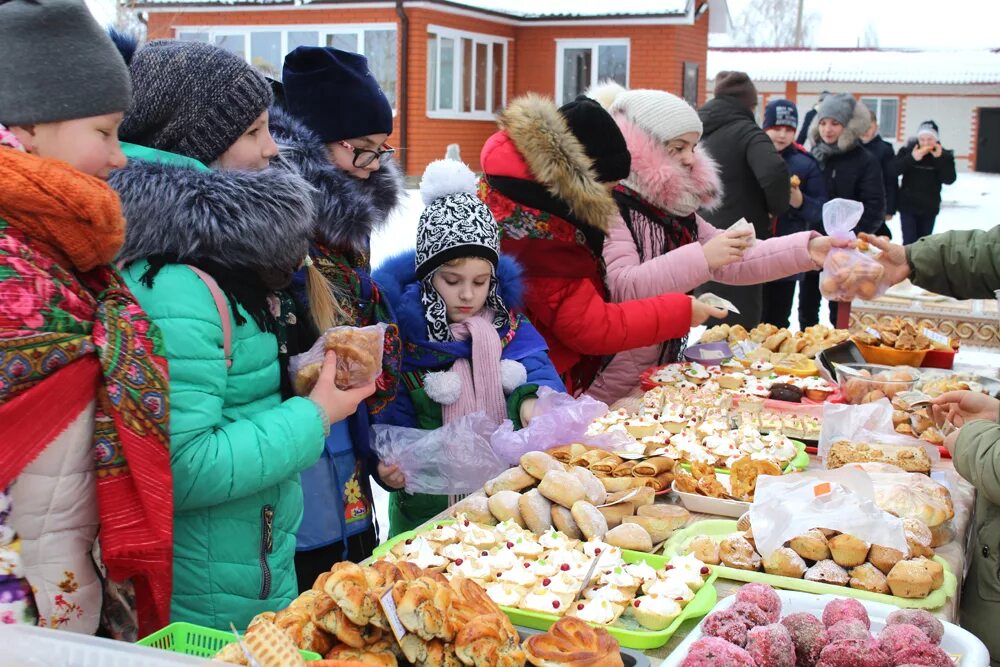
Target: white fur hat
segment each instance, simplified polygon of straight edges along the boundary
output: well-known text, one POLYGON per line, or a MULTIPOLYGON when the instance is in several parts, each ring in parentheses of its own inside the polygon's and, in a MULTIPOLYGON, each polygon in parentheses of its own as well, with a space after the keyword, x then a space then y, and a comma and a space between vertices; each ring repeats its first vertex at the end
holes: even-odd
POLYGON ((683 99, 664 91, 645 89, 627 90, 613 81, 606 81, 587 91, 586 95, 597 101, 612 114, 620 113, 643 130, 664 143, 688 132, 696 132, 700 138, 703 131, 703 125, 695 109, 683 99))

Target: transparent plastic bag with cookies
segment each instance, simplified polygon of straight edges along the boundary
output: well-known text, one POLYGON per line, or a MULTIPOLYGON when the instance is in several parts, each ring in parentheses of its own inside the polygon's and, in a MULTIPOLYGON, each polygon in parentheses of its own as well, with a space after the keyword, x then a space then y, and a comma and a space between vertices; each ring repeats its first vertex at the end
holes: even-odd
MULTIPOLYGON (((820 277, 820 291, 822 296, 832 301, 849 301, 856 297, 868 300, 881 296, 889 286, 884 281, 884 268, 861 246, 857 248, 834 248, 827 255, 820 277)), ((851 200, 838 198, 828 201, 823 207, 824 230, 831 238, 843 240, 856 240, 853 230, 864 212, 863 203, 851 200)))
POLYGON ((327 351, 334 351, 337 356, 336 386, 341 389, 350 389, 370 384, 378 378, 382 371, 385 332, 389 328, 384 322, 365 327, 340 326, 329 329, 307 351, 292 357, 289 362, 289 372, 297 395, 308 395, 312 390, 319 376, 327 351))
POLYGON ((870 478, 861 471, 847 468, 782 476, 762 476, 758 478, 754 502, 750 509, 749 517, 757 550, 764 559, 790 540, 818 527, 848 534, 869 544, 876 544, 904 552, 908 552, 903 520, 879 508, 874 499, 874 492, 870 478))
POLYGON ((880 398, 874 402, 858 405, 824 403, 823 408, 823 426, 818 443, 818 455, 825 463, 828 468, 848 463, 881 462, 897 465, 911 472, 929 473, 932 467, 940 461, 940 451, 937 446, 911 436, 899 433, 895 428, 893 418, 895 410, 887 398, 880 398), (845 455, 843 446, 839 448, 836 462, 831 461, 831 453, 837 443, 851 443, 859 446, 862 452, 853 457, 845 455))

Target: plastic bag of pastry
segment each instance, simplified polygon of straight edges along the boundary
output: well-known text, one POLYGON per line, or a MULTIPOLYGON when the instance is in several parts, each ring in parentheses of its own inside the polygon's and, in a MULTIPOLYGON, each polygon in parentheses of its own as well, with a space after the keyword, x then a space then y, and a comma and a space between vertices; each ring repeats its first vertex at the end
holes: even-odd
POLYGON ((876 544, 906 552, 908 548, 902 520, 880 509, 875 502, 871 481, 861 470, 846 468, 780 476, 762 476, 758 479, 754 502, 750 508, 749 515, 757 550, 765 560, 786 542, 815 528, 822 528, 846 533, 869 544, 876 544))
POLYGON ((871 480, 876 504, 882 509, 898 517, 918 520, 932 529, 954 518, 955 512, 951 494, 947 487, 923 474, 907 472, 896 466, 882 463, 856 463, 844 467, 863 471, 871 480))
POLYGON ((382 372, 384 337, 388 325, 379 323, 374 325, 360 328, 346 326, 334 327, 326 331, 309 350, 290 358, 289 371, 297 395, 308 395, 314 386, 321 370, 326 351, 333 350, 337 355, 337 370, 335 383, 341 390, 363 386, 374 382, 382 372))
POLYGON ((433 430, 428 430, 377 424, 372 426, 372 446, 381 461, 389 465, 398 465, 405 477, 405 490, 409 493, 423 493, 441 495, 458 495, 470 493, 479 489, 488 481, 509 467, 494 454, 489 438, 499 425, 482 412, 475 412, 433 430))
MULTIPOLYGON (((938 447, 913 437, 901 434, 894 429, 893 418, 894 408, 887 398, 882 398, 871 403, 856 405, 823 403, 822 429, 818 445, 818 456, 829 464, 830 453, 834 443, 844 442, 857 443, 877 443, 879 448, 891 454, 894 448, 921 448, 927 457, 920 456, 928 468, 940 461, 940 451, 938 447)), ((876 460, 869 458, 859 458, 858 460, 845 462, 862 462, 876 460)), ((887 464, 895 462, 886 459, 887 464)))
POLYGON ((493 435, 491 442, 494 451, 501 460, 511 465, 517 464, 522 455, 530 451, 544 450, 569 443, 579 443, 611 450, 632 439, 621 433, 616 439, 615 432, 587 436, 587 431, 592 422, 608 412, 608 406, 585 395, 575 398, 565 393, 555 391, 547 387, 540 387, 533 417, 528 426, 516 431, 510 421, 505 421, 493 435))
MULTIPOLYGON (((820 277, 820 292, 826 298, 832 301, 850 301, 855 297, 870 300, 882 295, 888 287, 883 281, 884 269, 874 258, 858 249, 834 248, 827 255, 820 277)), ((852 240, 856 238, 853 231, 863 213, 864 207, 860 202, 839 198, 828 201, 823 207, 824 230, 831 238, 852 240)))

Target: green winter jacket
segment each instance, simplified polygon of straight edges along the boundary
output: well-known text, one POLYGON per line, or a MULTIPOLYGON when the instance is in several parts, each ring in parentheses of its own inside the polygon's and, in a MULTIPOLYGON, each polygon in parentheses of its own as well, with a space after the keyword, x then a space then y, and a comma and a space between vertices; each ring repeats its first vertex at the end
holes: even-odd
MULTIPOLYGON (((976 488, 975 537, 969 556, 969 571, 962 595, 961 624, 980 638, 989 648, 993 666, 1000 665, 1000 567, 1000 424, 978 419, 963 426, 955 446, 954 464, 958 472, 976 488)), ((992 298, 995 290, 1000 289, 1000 225, 988 230, 955 231, 926 237, 906 248, 913 283, 927 290, 961 299, 992 298)))
POLYGON ((295 535, 302 517, 303 500, 298 473, 318 461, 324 443, 325 419, 318 406, 307 398, 281 399, 277 336, 262 330, 240 305, 239 311, 246 323, 237 325, 229 300, 225 311, 232 327, 232 365, 227 369, 220 313, 207 285, 187 265, 166 263, 149 287, 140 280, 149 265, 143 258, 160 254, 195 263, 204 256, 250 261, 294 263, 305 253, 308 224, 299 225, 292 219, 311 220, 309 192, 296 177, 244 172, 201 171, 187 166, 133 159, 126 168, 113 173, 110 183, 120 194, 130 229, 120 258, 127 263, 123 276, 143 308, 162 330, 170 373, 171 449, 175 510, 172 621, 185 621, 220 629, 244 628, 255 614, 284 607, 298 594, 294 569, 295 535), (274 240, 274 247, 255 249, 262 239, 275 238, 275 228, 302 233, 301 249, 286 238, 274 240))

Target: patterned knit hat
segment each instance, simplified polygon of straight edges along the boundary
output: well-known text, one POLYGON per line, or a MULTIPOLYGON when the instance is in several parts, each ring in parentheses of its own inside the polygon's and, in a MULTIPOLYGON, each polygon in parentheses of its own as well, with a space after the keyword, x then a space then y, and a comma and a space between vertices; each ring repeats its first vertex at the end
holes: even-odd
POLYGON ((472 257, 484 259, 491 264, 493 274, 485 306, 494 312, 494 326, 499 328, 510 324, 509 311, 499 295, 495 269, 499 261, 499 227, 488 206, 476 196, 476 177, 464 163, 448 159, 431 162, 425 170, 420 185, 421 196, 426 206, 418 222, 415 259, 417 277, 421 282, 421 297, 430 340, 440 342, 453 340, 446 316, 446 304, 432 284, 434 273, 445 263, 454 259, 472 257))
POLYGON ((632 123, 661 142, 665 143, 688 132, 695 132, 700 139, 703 129, 703 125, 695 109, 683 99, 664 91, 645 89, 626 90, 615 82, 606 82, 586 93, 597 100, 612 114, 621 114, 632 123))
POLYGON ((263 75, 233 53, 206 43, 156 40, 140 48, 131 59, 130 69, 134 94, 132 103, 119 130, 121 140, 194 158, 209 165, 222 155, 272 103, 272 92, 263 75))

